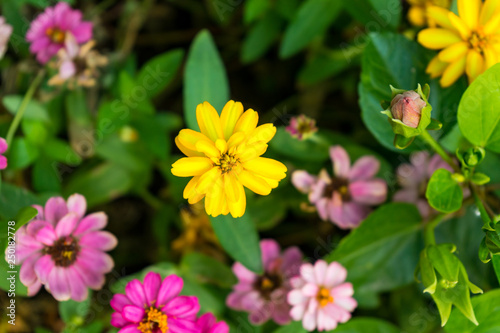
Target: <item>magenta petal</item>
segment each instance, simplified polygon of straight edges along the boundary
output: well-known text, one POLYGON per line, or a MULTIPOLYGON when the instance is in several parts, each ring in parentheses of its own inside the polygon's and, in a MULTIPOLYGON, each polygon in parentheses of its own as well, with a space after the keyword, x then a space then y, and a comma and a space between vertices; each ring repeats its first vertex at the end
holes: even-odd
POLYGON ((209 329, 216 323, 216 319, 214 315, 211 313, 206 313, 197 319, 197 326, 200 328, 203 333, 205 332, 209 332, 209 329))
POLYGON ((316 177, 311 175, 305 171, 303 170, 298 170, 292 173, 292 182, 295 187, 301 192, 303 193, 307 193, 311 190, 311 186, 316 182, 316 177))
POLYGON ((155 304, 161 284, 162 283, 160 274, 151 272, 149 273, 148 273, 144 279, 144 291, 149 305, 152 306, 155 304))
POLYGON ((88 295, 88 289, 77 270, 73 267, 69 266, 67 270, 67 275, 70 287, 71 293, 71 299, 76 301, 81 302, 87 299, 88 295))
POLYGON ((247 282, 252 283, 256 280, 257 276, 255 273, 249 270, 240 263, 237 262, 233 265, 232 270, 233 272, 240 281, 244 281, 247 282))
POLYGON ((265 239, 260 242, 261 253, 262 251, 262 260, 264 268, 268 267, 268 266, 271 262, 272 261, 279 257, 280 253, 280 248, 279 244, 275 241, 271 239, 265 239))
POLYGON ((36 254, 27 258, 21 266, 19 276, 21 282, 26 286, 32 285, 37 279, 37 275, 36 275, 34 270, 34 266, 36 262, 40 257, 42 255, 38 254, 36 254))
POLYGON ((55 266, 51 271, 48 278, 48 284, 50 291, 56 300, 61 301, 65 301, 70 299, 71 295, 71 291, 67 275, 66 268, 55 266))
POLYGON ((48 200, 45 206, 45 210, 44 211, 46 220, 54 226, 61 218, 65 216, 68 212, 67 206, 65 200, 61 197, 53 197, 48 200))
POLYGON ((130 323, 122 317, 121 313, 117 312, 113 312, 111 316, 111 322, 109 323, 115 327, 120 328, 125 326, 130 323))
POLYGON ((84 283, 89 287, 95 290, 103 289, 102 288, 104 284, 105 280, 104 273, 101 271, 97 271, 93 270, 91 264, 83 260, 79 256, 73 266, 79 273, 84 283))
POLYGON ((382 203, 386 200, 387 194, 387 184, 383 180, 379 179, 372 179, 374 180, 358 181, 349 184, 349 192, 353 200, 353 201, 364 204, 369 205, 377 205, 382 203))
POLYGON ((98 212, 98 213, 91 214, 82 219, 76 229, 74 233, 75 234, 79 234, 91 231, 96 231, 102 229, 106 226, 107 222, 107 216, 106 214, 102 212, 98 212))
POLYGON ((39 230, 36 236, 36 240, 48 246, 52 246, 57 238, 57 236, 52 226, 45 226, 39 230))
POLYGON ((46 254, 41 257, 35 264, 34 269, 37 276, 40 281, 45 284, 47 283, 50 273, 54 267, 55 266, 53 261, 50 255, 46 254))
POLYGON ((2 138, 0 138, 0 154, 2 154, 6 152, 8 148, 8 146, 6 140, 2 138))
POLYGON ((117 244, 117 238, 109 232, 105 231, 95 231, 84 234, 79 241, 79 246, 89 247, 94 249, 103 251, 107 251, 111 250, 115 248, 117 244))
POLYGON ((338 145, 337 145, 330 148, 330 155, 333 165, 334 173, 336 177, 345 178, 349 177, 350 164, 350 160, 349 156, 345 150, 345 149, 338 145))
POLYGON ((122 314, 123 318, 129 321, 134 323, 138 323, 141 322, 145 315, 145 313, 144 309, 134 305, 126 305, 123 309, 122 314))
POLYGON ((27 286, 28 291, 27 293, 29 297, 31 297, 37 294, 41 288, 42 285, 40 281, 36 281, 36 282, 29 286, 27 286))
POLYGON ((380 163, 375 157, 371 156, 365 156, 358 159, 353 165, 349 173, 348 179, 353 180, 366 180, 370 179, 374 177, 378 171, 380 167, 380 163))
POLYGON ((328 218, 328 207, 330 204, 331 200, 330 200, 326 198, 320 198, 316 203, 316 207, 319 215, 322 220, 326 221, 328 218))
POLYGON ((442 168, 447 170, 451 172, 453 172, 453 168, 446 162, 442 159, 440 155, 436 154, 435 155, 431 157, 428 167, 427 172, 429 177, 437 170, 442 168))
POLYGON ((196 314, 199 310, 200 306, 199 305, 198 298, 194 296, 179 296, 172 299, 166 306, 162 308, 162 312, 166 313, 169 316, 173 316, 181 318, 187 318, 191 317, 196 314))
POLYGON ((118 331, 118 333, 143 333, 138 329, 137 328, 137 324, 134 324, 126 326, 118 331))
POLYGON ((113 259, 107 254, 101 251, 89 248, 82 248, 77 256, 80 260, 79 264, 82 265, 82 268, 96 272, 107 273, 111 271, 114 265, 113 259))
MULTIPOLYGON (((227 323, 223 321, 220 322, 214 325, 209 333, 229 333, 229 327, 227 323)), ((288 312, 287 315, 289 318, 288 312)), ((277 320, 278 324, 280 323, 277 320)))
POLYGON ((92 27, 93 29, 92 23, 88 22, 81 22, 78 26, 71 31, 73 35, 79 44, 82 44, 88 41, 92 38, 92 27))
POLYGON ((6 157, 1 155, 0 156, 0 170, 6 169, 8 166, 8 161, 6 157))
POLYGON ((55 231, 58 238, 65 237, 71 235, 75 229, 75 228, 79 221, 79 217, 74 213, 69 213, 60 219, 56 226, 55 231))
POLYGON ((122 311, 124 306, 133 304, 131 302, 126 295, 120 294, 115 294, 110 302, 111 307, 116 311, 120 312, 122 311))
POLYGON ((29 235, 36 237, 37 233, 38 235, 39 230, 45 227, 49 227, 49 228, 53 229, 53 226, 49 223, 43 220, 36 219, 31 221, 26 225, 26 230, 29 235))
POLYGON ((87 203, 85 197, 79 194, 73 194, 68 198, 67 203, 68 210, 75 213, 81 218, 83 217, 86 211, 87 207, 87 203))
POLYGON ((125 288, 126 295, 134 305, 141 307, 143 307, 147 306, 147 302, 143 287, 139 280, 135 279, 131 281, 130 281, 125 288))
POLYGON ((170 302, 174 297, 178 296, 183 287, 183 280, 176 275, 170 275, 165 278, 162 283, 157 297, 157 306, 160 308, 164 306, 170 302))
POLYGON ((398 191, 393 195, 392 200, 395 202, 399 202, 416 203, 418 200, 419 193, 417 188, 408 188, 406 189, 402 189, 398 191))
POLYGON ((168 324, 169 328, 168 333, 200 333, 200 330, 194 321, 180 318, 174 318, 170 319, 170 317, 168 320, 168 324))

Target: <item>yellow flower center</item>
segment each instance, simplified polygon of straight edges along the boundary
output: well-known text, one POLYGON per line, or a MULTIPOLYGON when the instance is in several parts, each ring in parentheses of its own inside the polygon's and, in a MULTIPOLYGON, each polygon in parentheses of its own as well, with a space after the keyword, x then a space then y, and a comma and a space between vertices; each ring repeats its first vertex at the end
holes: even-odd
POLYGON ((50 27, 46 29, 46 35, 55 43, 61 44, 64 43, 65 37, 65 32, 57 28, 52 28, 50 27))
POLYGON ((324 307, 330 303, 333 303, 334 301, 333 297, 330 294, 330 290, 324 287, 321 287, 317 294, 316 298, 319 303, 321 307, 324 307))
POLYGON ((74 238, 70 237, 63 237, 58 240, 51 246, 45 248, 44 251, 45 254, 49 254, 56 266, 69 267, 75 260, 80 248, 79 247, 77 242, 74 238))
POLYGON ((163 333, 168 332, 167 315, 162 312, 154 307, 151 307, 145 311, 147 315, 139 325, 137 328, 139 330, 143 333, 154 333, 158 329, 163 333))
POLYGON ((218 164, 216 164, 221 170, 223 174, 228 172, 232 170, 232 168, 236 166, 239 162, 239 160, 233 155, 227 154, 229 153, 225 153, 221 155, 221 156, 218 164))
POLYGON ((471 36, 469 39, 470 46, 478 52, 482 54, 484 53, 484 49, 486 48, 489 43, 489 38, 481 31, 474 31, 476 32, 472 32, 471 36))

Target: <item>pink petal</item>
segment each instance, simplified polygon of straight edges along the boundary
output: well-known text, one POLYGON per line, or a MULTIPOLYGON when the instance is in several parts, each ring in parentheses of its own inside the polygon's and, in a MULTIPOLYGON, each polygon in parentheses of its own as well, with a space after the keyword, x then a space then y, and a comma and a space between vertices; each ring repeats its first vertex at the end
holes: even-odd
POLYGON ((326 330, 327 331, 334 330, 337 326, 337 322, 334 317, 330 316, 330 314, 322 308, 323 309, 319 309, 318 314, 317 323, 318 327, 318 331, 322 331, 326 330))
POLYGON ((39 280, 44 284, 46 284, 48 280, 50 273, 55 266, 55 265, 50 255, 46 254, 47 255, 44 255, 35 263, 34 270, 39 280))
POLYGON ((318 214, 323 221, 326 221, 328 218, 328 206, 329 206, 331 201, 327 198, 322 198, 316 202, 316 207, 318 214))
POLYGON ((269 303, 265 303, 262 307, 257 308, 250 313, 249 318, 250 323, 254 325, 260 325, 268 321, 271 317, 271 316, 273 309, 272 309, 270 304, 269 303))
POLYGON ((256 280, 257 276, 254 272, 252 272, 245 267, 241 264, 237 262, 233 265, 232 270, 233 272, 237 277, 240 281, 245 281, 251 283, 252 283, 256 280))
POLYGON ((109 323, 115 327, 120 328, 125 326, 130 323, 122 317, 121 313, 115 312, 111 314, 111 322, 109 323))
POLYGON ((442 168, 447 170, 451 172, 454 172, 453 168, 446 162, 442 159, 440 155, 436 154, 431 157, 431 158, 428 166, 427 173, 429 177, 437 170, 442 168))
POLYGON ((7 168, 8 166, 8 161, 6 157, 1 155, 0 156, 0 170, 3 170, 7 168))
POLYGON ((260 246, 262 254, 262 260, 264 268, 266 268, 270 263, 272 261, 279 257, 280 253, 280 248, 279 244, 275 241, 271 239, 265 239, 260 241, 260 246))
POLYGON ((143 333, 138 329, 137 328, 137 324, 134 324, 126 326, 118 331, 118 333, 143 333))
POLYGON ((300 271, 301 275, 303 279, 310 283, 315 284, 316 284, 316 280, 314 267, 312 264, 308 263, 305 263, 301 266, 300 271))
POLYGON ((56 240, 57 236, 52 226, 46 226, 41 229, 38 232, 36 236, 36 240, 48 246, 52 246, 56 240))
POLYGON ((353 180, 366 180, 370 179, 374 177, 378 171, 380 167, 380 163, 375 157, 371 156, 365 156, 358 159, 353 165, 349 173, 348 179, 353 180))
POLYGON ((223 321, 220 322, 214 325, 209 333, 229 333, 229 327, 227 323, 223 321))
POLYGON ((104 273, 101 271, 95 271, 91 265, 92 263, 87 262, 78 257, 74 265, 73 266, 78 272, 81 277, 83 282, 89 287, 95 290, 100 290, 104 286, 105 280, 104 273))
POLYGON ((338 322, 342 323, 346 322, 351 318, 351 314, 343 308, 333 303, 334 304, 329 304, 325 307, 323 309, 326 313, 326 315, 334 319, 338 322))
POLYGON ((139 280, 135 279, 131 281, 130 281, 125 288, 126 295, 133 304, 140 307, 144 307, 148 305, 146 298, 143 287, 139 280))
POLYGON ((186 319, 178 318, 169 318, 168 323, 169 328, 168 333, 200 333, 200 331, 198 327, 194 321, 186 319))
POLYGON ((110 302, 111 307, 116 311, 121 312, 126 305, 130 305, 132 304, 128 297, 122 294, 115 294, 110 302))
POLYGON ((102 229, 106 226, 107 222, 107 216, 106 214, 102 212, 98 212, 98 213, 91 214, 82 219, 74 232, 74 234, 80 234, 85 233, 91 231, 96 231, 102 229))
POLYGON ((330 156, 333 163, 333 167, 335 176, 341 178, 346 178, 349 176, 350 166, 350 160, 349 156, 345 150, 345 149, 338 145, 337 145, 330 148, 330 156))
POLYGON ((32 53, 36 53, 46 48, 47 48, 50 43, 50 39, 46 37, 44 38, 39 38, 34 41, 30 46, 30 52, 32 53))
POLYGON ((292 173, 292 182, 295 187, 301 192, 303 193, 307 193, 311 190, 311 186, 316 182, 316 177, 311 175, 305 171, 303 170, 298 170, 292 173))
POLYGON ((301 291, 303 295, 310 298, 314 298, 318 294, 319 288, 320 287, 316 284, 314 283, 309 283, 302 287, 301 291))
POLYGON ((273 320, 279 325, 284 325, 288 324, 291 320, 289 312, 290 312, 290 306, 285 302, 281 303, 276 303, 274 307, 274 312, 273 310, 272 316, 273 320))
POLYGON ((69 212, 73 212, 74 213, 81 219, 85 214, 87 207, 87 203, 85 197, 79 194, 74 194, 69 197, 67 201, 67 205, 69 212))
POLYGON ((0 138, 0 154, 2 154, 6 152, 8 148, 8 146, 6 140, 2 138, 0 138))
POLYGON ((69 213, 60 219, 56 226, 55 231, 58 238, 65 237, 71 235, 75 229, 75 228, 79 221, 79 217, 74 213, 69 213))
POLYGON ((66 268, 55 266, 51 271, 48 278, 48 284, 50 291, 56 300, 61 301, 65 301, 70 299, 71 295, 71 291, 66 271, 66 268))
POLYGON ((329 212, 330 220, 338 226, 343 229, 353 228, 358 226, 361 221, 367 216, 370 210, 369 207, 353 202, 342 202, 339 194, 335 192, 332 200, 329 204, 329 212))
POLYGON ((297 305, 306 302, 308 299, 308 297, 304 295, 300 289, 294 289, 289 292, 287 296, 288 303, 292 305, 297 305))
POLYGON ((316 314, 317 313, 313 312, 306 311, 303 317, 303 319, 302 321, 304 329, 308 330, 309 331, 313 331, 316 327, 316 314))
POLYGON ((145 315, 145 312, 143 308, 133 305, 126 305, 123 309, 122 314, 123 318, 129 321, 134 323, 138 323, 141 322, 145 315))
POLYGON ((166 313, 169 317, 172 316, 182 318, 186 318, 190 317, 198 312, 200 307, 198 301, 197 297, 193 296, 179 296, 172 299, 166 306, 162 308, 162 312, 166 313))
POLYGON ((96 231, 90 232, 85 234, 80 238, 79 243, 80 246, 93 248, 97 250, 103 251, 107 251, 111 250, 115 248, 117 244, 117 238, 109 232, 105 231, 96 231))
POLYGON ((347 271, 342 265, 337 262, 334 262, 330 263, 326 271, 326 277, 324 282, 324 286, 327 288, 333 288, 333 287, 338 285, 343 282, 344 282, 347 276, 347 271))
POLYGON ((36 237, 36 236, 41 229, 45 227, 49 227, 53 230, 53 226, 49 223, 47 221, 35 219, 35 220, 30 221, 26 226, 26 233, 30 235, 36 237))
POLYGON ((155 304, 161 284, 162 283, 160 274, 151 272, 146 275, 146 276, 144 280, 144 289, 146 297, 146 301, 147 300, 149 305, 153 306, 155 304))
POLYGON ((63 61, 60 66, 59 69, 59 76, 62 80, 66 80, 72 77, 76 74, 76 66, 73 62, 68 60, 69 61, 63 61))
POLYGON ((165 278, 162 283, 160 289, 158 293, 157 302, 157 306, 160 308, 169 303, 174 297, 178 296, 183 287, 183 280, 176 275, 170 275, 165 278))
POLYGON ((27 259, 24 262, 21 266, 19 276, 21 282, 26 286, 32 285, 33 284, 37 281, 37 277, 34 270, 34 266, 37 260, 40 258, 41 254, 36 254, 32 256, 31 256, 27 259))
POLYGON ((387 194, 387 185, 384 180, 378 179, 371 179, 373 180, 360 181, 356 181, 349 184, 349 192, 353 200, 354 201, 362 204, 371 205, 377 205, 382 203, 386 200, 387 194))
POLYGON ((314 204, 318 202, 320 200, 324 198, 326 198, 324 194, 326 189, 330 182, 330 181, 331 180, 327 179, 320 178, 316 183, 312 185, 311 190, 308 197, 310 202, 314 204))
POLYGON ((68 213, 68 209, 65 200, 61 197, 53 197, 48 200, 45 206, 45 210, 44 211, 46 220, 54 225, 63 217, 68 213))
POLYGON ((77 270, 73 267, 67 267, 67 275, 70 287, 71 293, 71 299, 76 301, 81 302, 87 299, 88 295, 88 290, 80 275, 77 270))
POLYGON ((197 319, 197 325, 201 330, 203 332, 208 332, 211 327, 216 323, 216 319, 214 315, 211 313, 206 313, 197 319))
POLYGON ((82 248, 79 253, 77 260, 80 259, 79 264, 85 269, 92 270, 90 271, 96 272, 107 273, 111 271, 114 265, 113 259, 107 254, 101 251, 89 248, 82 248))
POLYGON ((295 247, 290 247, 286 249, 283 253, 283 260, 282 267, 283 273, 285 277, 291 277, 296 276, 300 274, 300 268, 302 261, 303 255, 299 248, 294 246, 295 247))
POLYGON ((37 294, 41 288, 42 285, 40 281, 36 281, 35 283, 29 286, 27 286, 28 291, 27 293, 29 297, 31 297, 37 294))
POLYGON ((92 30, 93 26, 92 23, 88 22, 81 22, 77 27, 71 30, 71 32, 79 44, 82 44, 88 41, 92 38, 92 30))
POLYGON ((392 199, 395 202, 399 202, 416 203, 418 200, 419 193, 418 192, 418 188, 408 188, 397 191, 393 196, 392 199))
POLYGON ((325 280, 328 264, 323 260, 319 260, 315 263, 314 267, 316 283, 319 285, 323 285, 325 280))
POLYGON ((293 307, 290 311, 290 315, 294 321, 297 321, 302 320, 303 316, 304 316, 306 307, 304 303, 303 303, 293 307))

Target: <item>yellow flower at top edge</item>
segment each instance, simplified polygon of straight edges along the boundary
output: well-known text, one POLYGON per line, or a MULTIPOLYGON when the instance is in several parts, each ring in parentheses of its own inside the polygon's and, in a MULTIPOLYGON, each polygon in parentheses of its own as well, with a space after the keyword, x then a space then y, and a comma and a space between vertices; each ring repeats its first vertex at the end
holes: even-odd
POLYGON ((432 6, 436 6, 448 9, 451 4, 451 0, 408 0, 410 7, 408 13, 408 19, 411 24, 418 27, 428 26, 431 27, 436 27, 436 22, 431 18, 427 17, 427 8, 432 6))
POLYGON ((436 57, 432 59, 426 70, 433 78, 442 76, 440 82, 443 87, 449 87, 466 72, 470 83, 487 69, 500 61, 500 0, 486 0, 483 4, 483 0, 458 0, 458 16, 451 11, 438 7, 429 7, 427 13, 437 24, 439 28, 430 28, 422 30, 418 36, 418 41, 428 49, 441 50, 436 57))
POLYGON ((268 195, 286 175, 287 168, 284 164, 272 159, 260 157, 267 149, 267 144, 274 136, 277 128, 271 123, 258 126, 258 113, 251 109, 244 112, 243 105, 239 102, 229 101, 224 107, 220 116, 214 108, 207 102, 198 105, 196 111, 197 121, 201 132, 183 128, 175 139, 176 146, 188 157, 181 158, 172 165, 172 174, 181 177, 193 177, 184 189, 183 195, 191 205, 205 198, 205 209, 208 215, 214 216, 231 214, 234 218, 243 216, 246 208, 246 202, 245 187, 260 195, 268 195))

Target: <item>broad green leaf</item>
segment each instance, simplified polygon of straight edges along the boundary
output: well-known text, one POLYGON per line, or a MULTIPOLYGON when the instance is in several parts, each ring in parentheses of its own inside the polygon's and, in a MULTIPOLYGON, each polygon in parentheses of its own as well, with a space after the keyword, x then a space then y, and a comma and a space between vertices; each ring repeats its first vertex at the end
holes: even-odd
MULTIPOLYGON (((140 83, 135 80, 125 71, 120 72, 118 84, 121 100, 119 105, 120 107, 124 106, 128 108, 132 114, 136 111, 146 114, 155 114, 155 108, 150 99, 150 90, 154 92, 153 88, 149 89, 142 83, 140 83)), ((142 74, 144 75, 143 80, 145 79, 146 74, 142 74)), ((155 88, 159 88, 156 85, 155 88)))
POLYGON ((158 115, 148 116, 139 117, 132 122, 132 126, 136 128, 139 134, 139 138, 156 157, 162 160, 166 160, 170 151, 170 140, 168 137, 167 129, 165 128, 164 124, 162 124, 158 115))
POLYGON ((279 36, 283 25, 283 21, 280 16, 272 12, 270 12, 253 26, 248 33, 243 42, 241 53, 241 58, 243 63, 249 63, 258 59, 267 52, 274 42, 279 36))
POLYGON ((331 143, 322 140, 323 137, 321 131, 316 134, 321 140, 299 140, 291 136, 284 127, 278 127, 277 132, 273 139, 269 143, 271 148, 284 155, 291 158, 303 160, 324 161, 329 158, 328 148, 331 143))
POLYGON ((420 214, 414 205, 399 203, 390 203, 379 208, 368 216, 362 223, 340 242, 339 246, 325 259, 329 261, 338 261, 347 268, 348 274, 347 280, 353 283, 355 293, 375 293, 390 290, 412 282, 414 278, 413 274, 418 261, 421 244, 420 230, 422 226, 420 214))
POLYGON ((35 120, 24 118, 21 123, 21 127, 25 137, 32 145, 41 147, 45 146, 49 133, 45 123, 35 120))
MULTIPOLYGON (((49 121, 49 117, 46 109, 40 104, 36 101, 32 100, 28 103, 24 113, 23 118, 40 121, 47 122, 49 121)), ((10 113, 14 115, 17 113, 18 109, 22 102, 24 96, 18 95, 8 95, 3 98, 3 103, 5 107, 10 113)))
POLYGON ((485 147, 500 154, 500 96, 498 92, 500 89, 500 63, 489 69, 477 78, 473 82, 466 91, 463 96, 458 109, 458 122, 463 135, 473 144, 478 146, 485 147))
POLYGON ((215 258, 200 253, 192 252, 184 256, 180 264, 183 273, 200 282, 215 284, 225 288, 230 288, 238 282, 230 268, 215 258))
POLYGON ((136 81, 140 86, 144 87, 147 94, 150 98, 154 97, 164 90, 175 77, 184 56, 184 50, 180 49, 175 49, 154 57, 144 64, 140 70, 136 79, 136 81))
POLYGON ((244 22, 247 24, 251 23, 257 19, 265 14, 269 9, 271 5, 271 2, 267 0, 247 0, 244 5, 245 5, 244 10, 244 22))
POLYGON ((495 274, 498 282, 500 283, 500 255, 493 255, 492 258, 492 264, 494 268, 495 274))
POLYGON ((231 217, 231 215, 223 215, 216 217, 211 217, 212 226, 222 246, 226 251, 234 260, 239 262, 247 268, 252 271, 259 273, 263 271, 259 241, 258 235, 254 225, 248 213, 241 217, 236 219, 231 217))
POLYGON ((10 43, 9 47, 16 53, 18 53, 26 57, 30 54, 29 51, 29 46, 25 38, 26 33, 30 23, 23 14, 21 8, 22 2, 15 0, 3 0, 0 5, 1 5, 2 16, 4 17, 7 23, 13 26, 13 32, 10 38, 10 43))
POLYGON ((8 183, 3 183, 1 188, 0 197, 0 216, 6 219, 8 218, 12 218, 24 207, 29 206, 35 204, 43 204, 34 194, 27 190, 8 183))
POLYGON ((67 165, 74 166, 81 165, 82 159, 71 147, 67 142, 59 139, 51 139, 47 141, 44 147, 44 154, 54 160, 63 163, 67 165))
POLYGON ((188 127, 194 130, 199 130, 196 118, 196 109, 197 105, 206 101, 210 103, 218 112, 221 112, 223 107, 229 100, 229 85, 224 65, 219 55, 215 44, 209 31, 203 29, 195 38, 188 53, 188 57, 184 74, 184 110, 185 120, 188 127))
POLYGON ((58 167, 58 162, 55 161, 42 155, 41 157, 36 160, 33 166, 32 171, 32 181, 34 189, 38 192, 48 192, 57 193, 61 192, 62 183, 62 178, 58 167))
POLYGON ((59 303, 59 312, 63 321, 67 324, 72 324, 77 326, 81 326, 85 321, 85 317, 90 309, 91 301, 91 294, 89 290, 89 297, 82 302, 77 302, 73 300, 64 301, 59 303))
POLYGON ((437 169, 434 173, 429 181, 426 192, 426 197, 433 208, 441 212, 448 213, 454 212, 461 208, 462 205, 463 195, 462 189, 455 179, 453 179, 451 172, 445 169, 437 169))
POLYGON ((269 230, 276 226, 279 222, 283 220, 287 212, 287 201, 278 195, 279 188, 273 192, 273 195, 265 196, 259 196, 247 197, 247 210, 251 219, 259 231, 260 230, 269 230))
POLYGON ((287 28, 280 49, 280 55, 283 59, 289 57, 301 50, 314 38, 325 32, 328 27, 341 11, 342 5, 340 1, 322 0, 306 0, 301 6, 296 16, 287 28))
POLYGON ((39 155, 39 148, 25 138, 23 137, 18 137, 13 140, 13 142, 9 148, 8 155, 8 168, 13 170, 25 168, 30 165, 36 160, 39 155))
POLYGON ((129 123, 131 118, 131 109, 120 99, 116 99, 112 102, 105 102, 101 104, 98 110, 97 122, 96 131, 96 135, 98 138, 102 138, 113 133, 117 131, 121 128, 129 123))
POLYGON ((451 284, 455 284, 458 280, 459 268, 460 263, 456 256, 449 251, 446 246, 438 245, 440 246, 429 246, 427 249, 428 256, 431 264, 441 276, 451 284))
POLYGON ((306 333, 307 331, 303 328, 302 323, 301 321, 292 321, 290 324, 286 325, 284 325, 272 332, 275 333, 306 333))
POLYGON ((399 24, 401 17, 402 6, 400 0, 342 0, 341 2, 347 11, 357 20, 365 26, 368 31, 379 31, 385 29, 395 29, 399 24))
POLYGON ((220 295, 215 293, 215 291, 203 285, 184 276, 183 275, 184 285, 180 295, 191 296, 196 295, 199 301, 200 305, 200 312, 203 313, 210 312, 217 316, 219 316, 226 308, 224 300, 224 295, 220 295))
POLYGON ((375 318, 361 317, 357 317, 350 320, 346 324, 341 324, 332 332, 339 333, 368 333, 366 332, 375 333, 399 333, 401 329, 399 329, 391 323, 380 319, 375 318))

